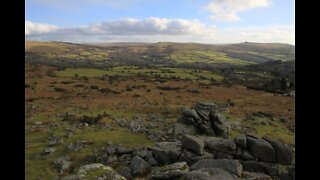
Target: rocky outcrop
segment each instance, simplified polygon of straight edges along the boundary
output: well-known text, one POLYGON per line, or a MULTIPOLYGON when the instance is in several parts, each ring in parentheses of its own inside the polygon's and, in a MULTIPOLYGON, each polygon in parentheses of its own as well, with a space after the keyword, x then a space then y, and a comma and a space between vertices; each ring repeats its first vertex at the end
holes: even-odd
POLYGON ((190 172, 184 175, 179 179, 182 180, 234 180, 237 178, 235 178, 228 172, 222 169, 216 168, 201 168, 190 172))
POLYGON ((257 158, 262 161, 267 162, 275 162, 275 151, 271 144, 267 141, 263 139, 252 136, 247 136, 247 145, 250 152, 255 158, 257 158))
POLYGON ((213 140, 205 141, 207 147, 213 152, 219 152, 227 154, 234 155, 236 154, 236 145, 232 139, 220 139, 218 140, 213 140))
POLYGON ((263 173, 259 173, 251 172, 243 171, 242 176, 242 178, 246 179, 255 180, 271 180, 273 179, 269 176, 263 173))
MULTIPOLYGON (((179 179, 183 180, 194 179, 206 180, 213 179, 221 179, 225 180, 232 179, 253 179, 257 180, 282 179, 294 179, 294 165, 282 172, 278 172, 280 163, 286 167, 292 164, 294 156, 293 151, 291 147, 278 141, 265 137, 261 138, 254 135, 248 134, 241 135, 233 139, 227 137, 229 128, 225 118, 218 112, 215 104, 205 103, 197 103, 191 108, 186 108, 182 110, 182 116, 177 124, 168 131, 167 135, 171 135, 173 141, 169 142, 159 142, 152 146, 146 147, 131 148, 110 144, 91 156, 86 160, 90 163, 103 163, 115 168, 109 177, 112 177, 116 173, 116 177, 132 179, 138 178, 157 179, 179 179), (190 131, 190 135, 185 133, 190 131)), ((71 164, 70 159, 61 157, 53 163, 55 169, 62 175, 67 172, 71 164)), ((69 150, 76 151, 82 149, 86 143, 80 141, 75 143, 69 144, 69 150)), ((52 138, 52 141, 59 142, 59 138, 52 138)), ((52 153, 48 149, 47 154, 52 153)))
POLYGON ((238 147, 245 149, 247 148, 247 143, 246 136, 245 135, 241 135, 237 137, 234 139, 234 141, 238 147))
POLYGON ((263 138, 271 144, 275 151, 276 159, 276 161, 280 164, 286 165, 290 165, 292 162, 293 157, 293 153, 291 147, 287 145, 276 141, 269 138, 263 138))
POLYGON ((211 122, 213 129, 215 133, 215 136, 222 137, 228 137, 229 129, 230 128, 227 122, 225 117, 223 115, 216 111, 214 111, 209 114, 209 119, 211 122))
POLYGON ((178 178, 179 177, 189 172, 189 167, 186 162, 178 162, 176 163, 159 167, 155 169, 149 174, 147 179, 161 180, 178 178))
POLYGON ((278 166, 276 164, 270 163, 261 162, 255 161, 244 161, 242 162, 243 168, 244 170, 250 172, 255 172, 267 174, 271 176, 277 176, 278 174, 278 166))
MULTIPOLYGON (((271 139, 256 137, 252 135, 242 135, 232 139, 224 139, 220 137, 183 135, 179 141, 169 142, 160 142, 150 147, 128 148, 118 145, 109 145, 101 149, 101 154, 98 153, 91 158, 91 162, 103 162, 115 168, 116 173, 121 177, 130 179, 138 177, 144 177, 150 179, 243 179, 254 179, 267 180, 276 178, 289 179, 294 177, 294 166, 283 172, 278 172, 278 164, 291 164, 290 158, 292 158, 290 146, 271 139)), ((71 164, 70 159, 61 158, 55 162, 55 168, 62 174, 68 170, 71 164)))
POLYGON ((57 170, 55 171, 58 171, 59 174, 63 174, 64 173, 69 169, 71 164, 70 159, 70 157, 68 156, 64 156, 60 157, 54 160, 52 163, 53 168, 57 170))
POLYGON ((50 136, 48 139, 49 143, 48 144, 48 146, 58 145, 57 144, 63 143, 63 138, 62 137, 54 136, 50 136))
POLYGON ((193 164, 199 160, 204 159, 213 159, 214 157, 214 155, 205 151, 204 151, 203 155, 199 155, 190 151, 185 149, 186 150, 183 150, 181 155, 179 156, 178 161, 184 161, 188 163, 188 165, 192 165, 193 164))
POLYGON ((151 164, 145 161, 145 160, 138 156, 135 156, 132 160, 130 164, 130 168, 133 175, 142 175, 147 174, 151 167, 151 164))
POLYGON ((243 170, 242 164, 237 160, 218 159, 202 159, 204 160, 200 160, 191 166, 190 169, 192 170, 204 168, 220 168, 232 174, 239 176, 241 176, 241 174, 243 170))
POLYGON ((91 179, 108 180, 110 179, 115 180, 126 180, 126 178, 120 175, 116 172, 115 173, 114 169, 108 166, 104 166, 103 164, 95 163, 91 164, 90 164, 80 167, 76 174, 64 177, 62 180, 87 180, 91 179))
POLYGON ((182 148, 190 150, 199 155, 202 155, 204 152, 204 148, 205 144, 203 140, 195 136, 188 135, 184 135, 181 139, 182 148))
MULTIPOLYGON (((197 130, 199 134, 203 134, 212 136, 227 137, 229 130, 229 126, 224 116, 218 112, 217 111, 217 105, 213 103, 205 103, 197 102, 191 109, 189 108, 183 108, 181 111, 181 116, 178 120, 178 123, 181 123, 186 124, 190 126, 194 126, 197 130)), ((178 129, 173 131, 181 132, 181 127, 179 130, 179 125, 176 129, 178 129)), ((190 129, 192 128, 188 128, 186 129, 190 129)))
POLYGON ((174 127, 173 130, 173 134, 176 135, 181 135, 186 134, 195 135, 197 134, 197 130, 194 126, 190 125, 182 124, 184 123, 179 123, 177 122, 174 127))
POLYGON ((182 153, 181 148, 181 143, 179 142, 159 142, 161 143, 156 143, 155 146, 147 148, 152 152, 154 159, 163 164, 167 164, 172 162, 176 162, 181 153, 182 153))

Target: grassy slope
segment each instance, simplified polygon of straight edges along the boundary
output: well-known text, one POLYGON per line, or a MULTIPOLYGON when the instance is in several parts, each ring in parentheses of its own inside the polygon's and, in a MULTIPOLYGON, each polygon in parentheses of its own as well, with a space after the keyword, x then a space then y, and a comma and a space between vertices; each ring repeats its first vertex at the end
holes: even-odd
POLYGON ((80 59, 84 59, 103 60, 108 59, 109 53, 109 52, 104 49, 89 46, 83 45, 72 44, 68 44, 60 42, 44 42, 26 41, 25 44, 25 51, 31 53, 42 55, 49 58, 54 58, 73 59, 71 60, 80 59))
MULTIPOLYGON (((65 121, 61 126, 49 129, 50 130, 42 130, 31 132, 26 131, 25 137, 26 141, 25 156, 25 161, 26 169, 25 171, 27 179, 36 179, 38 176, 42 179, 52 179, 56 176, 56 172, 51 168, 51 162, 55 159, 62 156, 68 154, 75 161, 72 161, 72 166, 77 167, 81 164, 85 157, 92 153, 94 149, 98 149, 106 145, 107 142, 110 141, 116 144, 122 144, 127 147, 145 146, 152 145, 154 142, 148 139, 146 136, 138 134, 133 134, 127 129, 116 126, 109 130, 97 131, 91 128, 76 129, 74 136, 68 138, 64 137, 64 143, 54 146, 57 151, 54 153, 42 158, 35 158, 35 155, 44 152, 44 150, 47 146, 48 138, 50 134, 57 136, 63 136, 65 131, 72 126, 65 121), (78 140, 84 140, 93 142, 93 144, 88 146, 82 150, 78 152, 70 152, 65 149, 65 146, 78 140)), ((34 115, 25 127, 29 128, 32 122, 61 122, 61 119, 55 118, 51 116, 45 115, 34 115)), ((86 112, 89 114, 95 114, 98 112, 86 112)))
POLYGON ((252 64, 254 63, 250 62, 234 58, 229 57, 225 54, 221 52, 213 51, 194 51, 190 50, 192 51, 186 51, 176 52, 170 55, 169 58, 170 59, 179 63, 194 63, 198 62, 207 63, 224 63, 238 65, 245 65, 252 64))
POLYGON ((108 75, 111 76, 115 75, 124 76, 135 76, 139 74, 145 76, 154 77, 158 76, 163 77, 176 77, 180 79, 186 79, 197 80, 200 76, 204 79, 210 80, 212 78, 218 81, 222 80, 224 78, 221 76, 208 71, 204 71, 194 72, 191 70, 179 68, 156 68, 152 69, 146 68, 141 68, 134 66, 120 66, 122 67, 117 67, 111 68, 108 70, 103 70, 83 68, 69 69, 67 69, 63 71, 56 71, 56 74, 60 77, 73 77, 77 74, 80 78, 81 76, 92 77, 100 77, 104 75, 108 75))

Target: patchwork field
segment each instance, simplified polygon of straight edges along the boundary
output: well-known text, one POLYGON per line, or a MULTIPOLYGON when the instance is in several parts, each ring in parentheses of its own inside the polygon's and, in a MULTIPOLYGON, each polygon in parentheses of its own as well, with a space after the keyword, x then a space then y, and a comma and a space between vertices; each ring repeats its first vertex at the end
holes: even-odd
POLYGON ((224 63, 238 65, 244 65, 255 64, 255 63, 235 58, 228 57, 227 55, 221 52, 215 51, 198 51, 192 50, 190 51, 179 51, 172 54, 168 57, 171 60, 175 61, 179 63, 195 63, 199 62, 206 63, 224 63))
POLYGON ((105 44, 77 44, 58 42, 42 42, 26 41, 26 61, 31 62, 37 61, 45 62, 49 64, 56 60, 66 66, 73 66, 80 62, 84 63, 88 67, 99 65, 103 67, 107 65, 130 65, 169 65, 192 64, 194 65, 198 63, 202 64, 219 65, 228 65, 241 66, 259 63, 263 62, 279 60, 284 61, 294 60, 294 47, 286 44, 265 44, 247 43, 220 45, 210 45, 191 43, 168 43, 164 42, 158 43, 137 43, 119 44, 115 43, 105 44))

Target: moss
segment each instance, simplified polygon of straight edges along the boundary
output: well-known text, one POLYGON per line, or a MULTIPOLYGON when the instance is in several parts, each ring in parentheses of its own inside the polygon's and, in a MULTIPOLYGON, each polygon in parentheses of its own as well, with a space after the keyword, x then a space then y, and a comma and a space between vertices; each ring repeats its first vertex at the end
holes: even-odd
MULTIPOLYGON (((42 179, 52 179, 58 174, 51 167, 51 162, 58 157, 68 154, 72 160, 72 165, 75 169, 83 164, 86 157, 92 153, 95 149, 99 149, 107 144, 106 142, 110 141, 116 144, 122 144, 127 147, 144 146, 153 145, 154 141, 149 140, 147 136, 139 134, 132 134, 128 129, 115 126, 113 126, 112 130, 105 130, 97 131, 93 128, 76 129, 73 136, 69 138, 64 138, 64 143, 62 144, 55 145, 56 152, 48 155, 42 158, 34 158, 37 154, 41 154, 44 151, 48 144, 48 138, 51 134, 57 136, 63 136, 67 129, 73 126, 66 122, 62 122, 62 125, 58 127, 53 127, 48 130, 32 132, 27 129, 31 126, 26 123, 25 146, 25 163, 26 167, 25 169, 26 179, 35 179, 38 177, 42 179), (93 142, 94 143, 77 152, 69 152, 66 148, 67 145, 78 140, 84 140, 93 142)), ((54 118, 47 115, 35 115, 33 121, 39 121, 43 122, 49 119, 53 121, 54 118)), ((130 113, 107 111, 107 113, 114 113, 115 116, 128 116, 132 114, 130 113)), ((92 115, 102 114, 104 110, 95 110, 97 111, 85 112, 84 114, 92 115)), ((110 119, 105 118, 104 121, 110 121, 110 119)))
POLYGON ((101 176, 103 176, 106 171, 103 167, 98 168, 93 170, 91 170, 86 173, 84 178, 92 179, 97 178, 101 176))
POLYGON ((255 132, 260 136, 268 136, 272 138, 280 141, 284 143, 291 144, 295 144, 295 137, 294 133, 289 130, 285 127, 280 125, 279 126, 261 125, 256 125, 258 126, 254 126, 255 132))
MULTIPOLYGON (((227 120, 231 122, 236 120, 241 122, 242 126, 248 126, 254 129, 249 132, 254 133, 261 137, 266 136, 268 136, 272 138, 288 144, 295 144, 295 134, 291 131, 283 124, 279 122, 270 122, 270 120, 266 118, 255 117, 254 120, 249 121, 249 122, 237 117, 232 114, 226 113, 225 111, 224 115, 226 116, 227 120), (262 125, 264 121, 266 125, 262 125)), ((245 133, 239 129, 231 128, 229 135, 232 138, 234 138, 241 134, 245 133)))

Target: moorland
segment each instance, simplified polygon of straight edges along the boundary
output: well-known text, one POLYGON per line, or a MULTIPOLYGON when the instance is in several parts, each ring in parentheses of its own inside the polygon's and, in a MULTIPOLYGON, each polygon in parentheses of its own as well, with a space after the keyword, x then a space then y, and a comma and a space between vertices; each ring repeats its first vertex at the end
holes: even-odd
MULTIPOLYGON (((25 46, 25 149, 26 179, 50 179, 67 176, 74 173, 82 166, 91 162, 89 157, 111 144, 122 146, 129 149, 134 149, 153 146, 157 143, 171 141, 180 137, 169 131, 175 126, 183 108, 190 107, 199 102, 214 103, 230 125, 229 138, 235 138, 242 134, 253 134, 259 137, 269 137, 275 140, 288 145, 294 149, 295 145, 295 67, 294 46, 288 44, 272 43, 254 43, 248 42, 236 44, 216 45, 189 43, 171 43, 167 42, 151 43, 120 43, 80 44, 61 42, 46 42, 26 41, 25 46), (57 167, 57 159, 68 156, 66 166, 57 167)), ((94 161, 112 166, 117 169, 119 159, 114 161, 114 156, 109 156, 105 159, 94 161)), ((129 175, 130 178, 144 178, 143 173, 129 175)))

